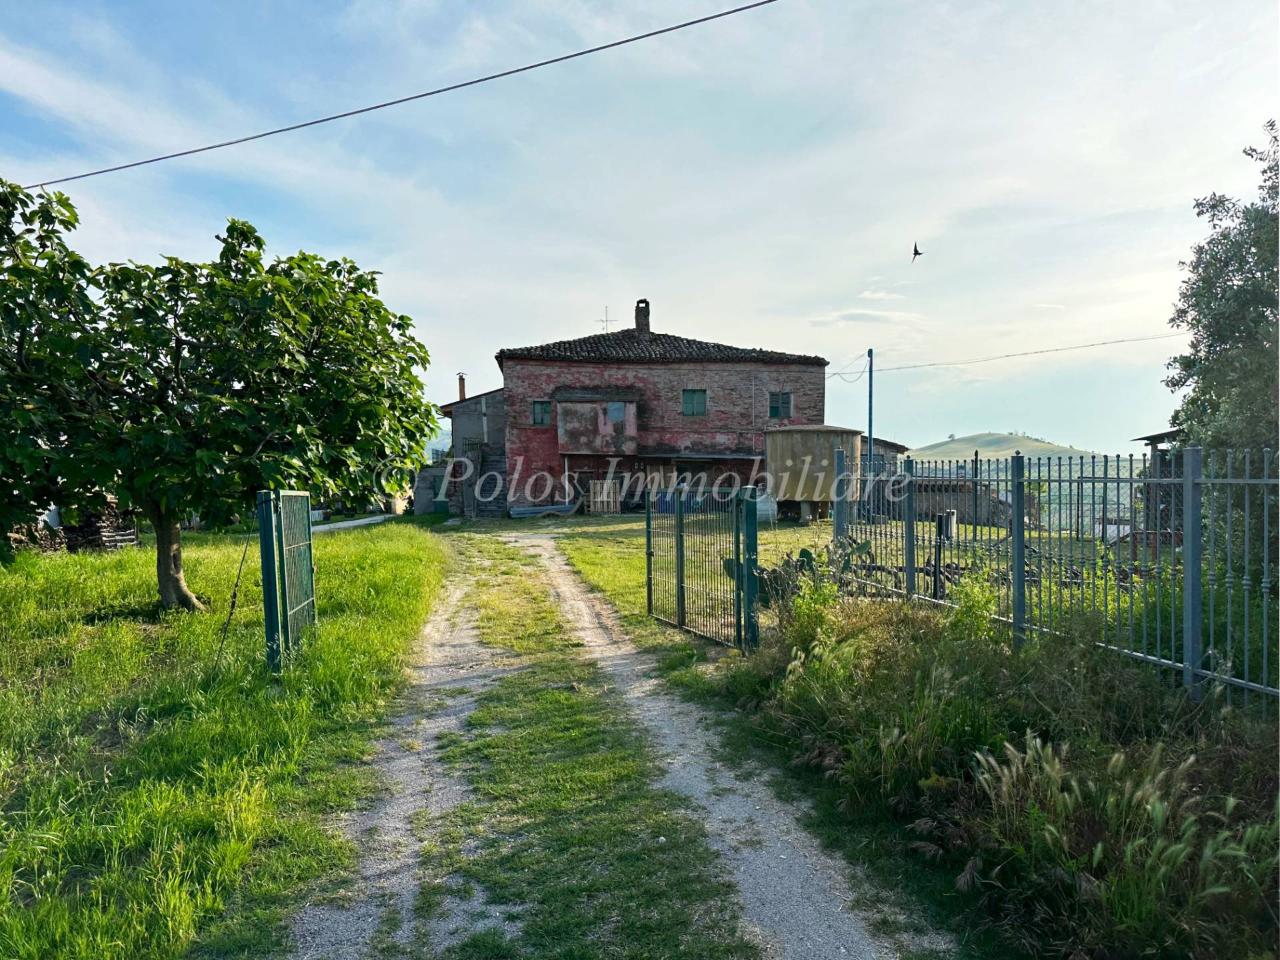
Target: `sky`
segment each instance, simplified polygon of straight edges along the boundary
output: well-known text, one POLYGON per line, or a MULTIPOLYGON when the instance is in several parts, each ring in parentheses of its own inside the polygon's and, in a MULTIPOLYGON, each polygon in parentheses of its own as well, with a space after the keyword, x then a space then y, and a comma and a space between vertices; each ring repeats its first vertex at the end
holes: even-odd
MULTIPOLYGON (((1260 142, 1277 93, 1278 16, 1275 2, 859 3, 842 0, 781 0, 762 9, 504 80, 263 141, 64 185, 82 217, 71 243, 93 261, 213 258, 227 217, 251 220, 278 255, 305 249, 381 271, 383 300, 411 318, 432 355, 427 394, 439 403, 454 399, 458 371, 474 393, 502 385, 495 350, 585 335, 631 323, 634 300, 650 299, 654 331, 828 357, 827 423, 866 427, 865 350, 876 350, 875 433, 914 446, 978 431, 1017 431, 1096 451, 1131 452, 1130 438, 1164 428, 1177 400, 1161 382, 1179 338, 912 372, 889 367, 1165 333, 1186 256, 1206 230, 1191 202, 1213 191, 1253 198, 1259 174, 1240 149, 1260 142)), ((195 4, 47 1, 9 5, 0 23, 0 177, 27 184, 267 129, 452 83, 719 11, 733 0, 387 0, 195 4)))

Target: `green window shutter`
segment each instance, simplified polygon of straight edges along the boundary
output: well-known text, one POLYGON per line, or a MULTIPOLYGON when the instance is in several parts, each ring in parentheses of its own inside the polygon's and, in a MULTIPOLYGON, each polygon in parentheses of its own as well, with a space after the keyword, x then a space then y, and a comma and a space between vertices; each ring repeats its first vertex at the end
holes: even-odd
POLYGON ((533 401, 532 406, 531 421, 534 426, 545 426, 551 423, 551 401, 533 401))
POLYGON ((790 418, 792 414, 791 394, 787 392, 770 392, 769 397, 769 418, 774 419, 790 418))
POLYGON ((682 414, 686 416, 698 416, 705 415, 707 411, 707 398, 705 389, 685 389, 682 394, 682 414))

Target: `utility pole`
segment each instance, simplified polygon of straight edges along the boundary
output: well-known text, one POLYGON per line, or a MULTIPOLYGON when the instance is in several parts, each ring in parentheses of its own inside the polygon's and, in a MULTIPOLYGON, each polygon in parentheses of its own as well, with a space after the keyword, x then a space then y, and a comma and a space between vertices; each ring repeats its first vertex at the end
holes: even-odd
POLYGON ((873 417, 873 348, 868 348, 867 353, 868 362, 867 366, 868 384, 868 417, 867 440, 867 470, 869 475, 874 476, 873 456, 874 452, 873 417))

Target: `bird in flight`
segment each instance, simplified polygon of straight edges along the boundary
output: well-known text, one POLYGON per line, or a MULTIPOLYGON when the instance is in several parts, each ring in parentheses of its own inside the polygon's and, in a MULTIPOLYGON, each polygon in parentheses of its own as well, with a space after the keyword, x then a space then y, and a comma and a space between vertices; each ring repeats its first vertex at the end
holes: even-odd
POLYGON ((917 258, 922 255, 922 251, 919 250, 918 243, 913 245, 913 252, 912 263, 914 263, 917 258))

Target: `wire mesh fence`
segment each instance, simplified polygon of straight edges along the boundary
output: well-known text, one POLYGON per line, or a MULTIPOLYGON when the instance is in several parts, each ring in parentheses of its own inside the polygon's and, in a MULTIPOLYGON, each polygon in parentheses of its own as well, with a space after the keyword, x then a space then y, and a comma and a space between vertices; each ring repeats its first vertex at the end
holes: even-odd
POLYGON ((260 491, 256 497, 263 586, 267 658, 269 667, 278 672, 286 659, 300 648, 305 631, 317 622, 312 545, 312 531, 309 493, 294 491, 260 491))
POLYGON ((1191 687, 1208 678, 1225 684, 1233 698, 1280 694, 1276 607, 1277 481, 1274 453, 1187 450, 1148 456, 1015 457, 905 462, 893 474, 861 478, 858 501, 850 511, 848 534, 870 546, 854 566, 853 578, 863 592, 946 603, 962 577, 977 576, 995 589, 999 618, 1009 623, 1019 641, 1029 633, 1084 631, 1114 650, 1181 672, 1191 687))
POLYGON ((646 502, 646 586, 649 615, 717 642, 739 646, 750 645, 755 639, 756 500, 751 490, 728 496, 701 493, 680 485, 672 491, 652 491, 646 502))

